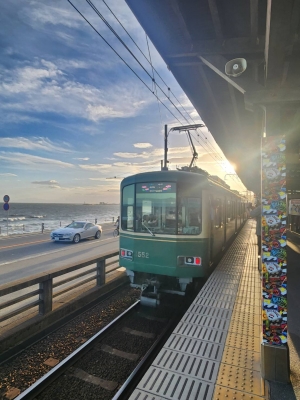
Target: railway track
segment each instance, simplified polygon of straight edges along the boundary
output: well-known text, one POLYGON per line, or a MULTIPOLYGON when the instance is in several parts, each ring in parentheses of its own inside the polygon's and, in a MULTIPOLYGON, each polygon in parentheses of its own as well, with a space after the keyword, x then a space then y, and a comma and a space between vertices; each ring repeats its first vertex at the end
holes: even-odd
POLYGON ((182 299, 170 294, 164 304, 158 309, 146 308, 141 306, 137 301, 105 327, 98 332, 62 361, 56 365, 54 359, 48 361, 54 365, 49 372, 18 396, 15 400, 32 399, 41 399, 45 400, 57 398, 62 399, 115 399, 124 398, 134 383, 138 378, 142 368, 148 364, 155 354, 155 350, 159 348, 166 335, 174 326, 186 308, 182 306, 182 299))

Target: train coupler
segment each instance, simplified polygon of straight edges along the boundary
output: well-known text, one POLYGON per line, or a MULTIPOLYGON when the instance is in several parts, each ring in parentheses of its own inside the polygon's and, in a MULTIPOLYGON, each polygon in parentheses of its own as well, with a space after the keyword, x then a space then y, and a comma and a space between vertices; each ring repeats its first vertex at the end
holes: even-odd
POLYGON ((160 305, 160 292, 159 294, 158 289, 160 286, 160 282, 156 280, 150 279, 152 280, 147 280, 146 284, 142 285, 142 290, 140 298, 140 301, 142 305, 153 307, 156 307, 160 305))

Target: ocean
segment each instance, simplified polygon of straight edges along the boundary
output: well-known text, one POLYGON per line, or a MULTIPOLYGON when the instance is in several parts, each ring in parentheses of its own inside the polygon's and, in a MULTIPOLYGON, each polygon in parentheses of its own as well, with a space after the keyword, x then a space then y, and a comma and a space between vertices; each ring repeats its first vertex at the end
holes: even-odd
POLYGON ((5 211, 1 206, 0 217, 0 236, 7 236, 7 222, 8 224, 8 235, 26 233, 41 232, 43 222, 46 231, 55 229, 61 226, 66 226, 74 220, 81 220, 95 223, 95 219, 100 224, 112 222, 116 220, 120 212, 120 205, 114 205, 66 204, 34 203, 30 204, 16 203, 9 203, 10 207, 9 211, 5 211))

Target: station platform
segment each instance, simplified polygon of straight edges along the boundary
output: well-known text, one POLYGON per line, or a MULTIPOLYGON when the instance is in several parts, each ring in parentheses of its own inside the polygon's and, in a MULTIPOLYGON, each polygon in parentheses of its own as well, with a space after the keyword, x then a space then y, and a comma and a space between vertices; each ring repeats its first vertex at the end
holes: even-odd
POLYGON ((235 240, 201 290, 130 397, 130 400, 151 400, 166 399, 191 400, 195 399, 208 400, 212 399, 217 400, 225 399, 248 400, 269 399, 268 384, 261 378, 260 355, 260 347, 262 339, 261 298, 261 281, 258 269, 257 238, 255 234, 256 221, 248 220, 235 240))

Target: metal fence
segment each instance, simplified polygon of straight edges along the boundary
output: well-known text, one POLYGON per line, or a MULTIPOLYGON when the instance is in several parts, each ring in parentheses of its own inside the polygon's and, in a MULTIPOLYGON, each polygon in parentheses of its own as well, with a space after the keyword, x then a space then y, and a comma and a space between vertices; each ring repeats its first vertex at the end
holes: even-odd
POLYGON ((105 285, 106 275, 114 271, 119 268, 118 256, 119 252, 114 250, 99 257, 89 259, 79 264, 66 266, 63 268, 56 269, 46 273, 39 274, 10 283, 0 285, 0 322, 8 320, 26 311, 37 307, 39 315, 43 315, 52 311, 53 307, 53 299, 73 290, 77 289, 90 282, 95 280, 95 287, 105 285), (73 274, 80 269, 81 272, 73 274), (107 264, 106 260, 110 260, 107 264), (31 299, 30 303, 27 299, 31 299))

